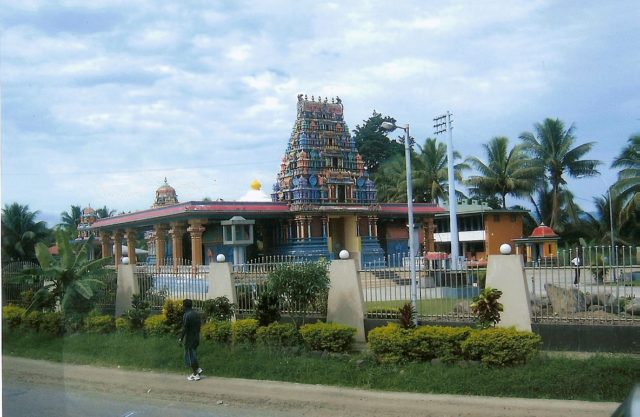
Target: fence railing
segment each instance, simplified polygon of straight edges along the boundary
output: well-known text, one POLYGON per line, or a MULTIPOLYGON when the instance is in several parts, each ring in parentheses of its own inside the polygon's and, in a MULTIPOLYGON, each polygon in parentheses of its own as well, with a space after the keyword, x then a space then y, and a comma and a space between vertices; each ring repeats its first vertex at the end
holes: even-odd
POLYGON ((188 260, 178 260, 168 259, 161 264, 152 265, 140 264, 135 267, 134 276, 138 283, 142 299, 149 302, 152 309, 161 310, 164 302, 167 298, 175 300, 189 298, 195 301, 205 301, 208 290, 208 267, 199 266, 195 269, 188 260))
MULTIPOLYGON (((417 315, 420 320, 472 321, 469 305, 473 297, 478 294, 486 276, 486 267, 482 264, 463 263, 461 269, 453 271, 447 268, 447 260, 429 260, 424 255, 416 257, 416 283, 417 315)), ((398 318, 398 311, 403 305, 411 302, 412 281, 410 271, 410 258, 405 254, 395 254, 366 264, 359 270, 365 304, 365 313, 368 318, 398 318)))
POLYGON ((621 247, 593 246, 558 251, 555 262, 535 262, 525 268, 532 304, 533 322, 569 322, 579 324, 640 324, 640 268, 637 247, 621 247))

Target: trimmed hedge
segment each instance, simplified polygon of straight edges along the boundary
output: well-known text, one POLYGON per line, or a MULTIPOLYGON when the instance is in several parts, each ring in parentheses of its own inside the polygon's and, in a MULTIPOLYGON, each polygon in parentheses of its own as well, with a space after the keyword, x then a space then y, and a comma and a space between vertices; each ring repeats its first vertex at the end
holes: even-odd
POLYGON ((219 321, 215 320, 205 323, 201 328, 201 335, 204 340, 211 340, 218 343, 228 343, 231 339, 231 323, 227 321, 219 321))
POLYGON ((160 315, 153 315, 145 319, 143 328, 145 333, 149 335, 161 335, 169 332, 170 328, 167 324, 166 317, 162 314, 160 315))
POLYGON ((489 328, 491 329, 477 330, 472 332, 469 336, 462 344, 462 350, 467 357, 471 359, 479 360, 484 364, 488 366, 501 366, 524 363, 536 356, 543 341, 540 336, 530 332, 517 331, 513 328, 489 328))
POLYGON ((256 340, 259 345, 274 347, 289 347, 299 345, 301 341, 300 333, 296 329, 295 325, 288 323, 278 323, 274 322, 266 326, 258 328, 256 332, 256 340))
POLYGON ((305 344, 309 349, 314 350, 336 352, 347 352, 351 350, 356 332, 356 329, 351 327, 334 323, 328 323, 318 322, 313 324, 308 324, 301 326, 300 333, 305 344))
POLYGON ((115 319, 115 327, 116 331, 121 332, 126 332, 132 330, 132 326, 130 320, 122 316, 115 319))
POLYGON ((238 320, 231 325, 232 338, 232 342, 234 345, 251 343, 255 342, 256 338, 256 334, 258 327, 258 321, 254 319, 241 319, 243 320, 238 320))
POLYGON ((64 334, 65 328, 65 322, 63 314, 59 312, 49 312, 45 313, 42 313, 40 319, 40 325, 38 330, 44 333, 47 333, 54 336, 60 336, 64 334))
POLYGON ((32 311, 25 314, 23 318, 22 323, 23 327, 31 330, 38 331, 40 330, 40 325, 43 317, 43 313, 39 311, 32 311))
POLYGON ((14 329, 21 325, 24 316, 26 312, 26 309, 21 307, 10 304, 2 307, 2 318, 5 323, 10 329, 14 329))
POLYGON ((85 327, 85 331, 89 333, 99 333, 104 334, 113 332, 115 328, 114 318, 109 315, 104 315, 90 314, 85 318, 84 323, 85 327))
POLYGON ((165 318, 166 325, 173 330, 176 331, 182 327, 183 317, 184 313, 183 300, 176 300, 166 299, 163 305, 162 314, 165 318))
POLYGON ((468 337, 472 330, 468 327, 420 326, 413 331, 407 332, 406 351, 408 358, 415 360, 424 361, 438 358, 445 362, 454 362, 463 356, 461 345, 464 340, 468 337))
POLYGON ((481 361, 485 366, 493 367, 523 363, 537 355, 541 344, 541 337, 533 333, 518 331, 513 328, 495 328, 476 330, 466 327, 422 326, 415 329, 402 329, 397 324, 392 323, 372 330, 368 333, 369 347, 379 362, 386 363, 395 363, 412 360, 417 361, 426 361, 437 359, 450 363, 465 359, 481 361))

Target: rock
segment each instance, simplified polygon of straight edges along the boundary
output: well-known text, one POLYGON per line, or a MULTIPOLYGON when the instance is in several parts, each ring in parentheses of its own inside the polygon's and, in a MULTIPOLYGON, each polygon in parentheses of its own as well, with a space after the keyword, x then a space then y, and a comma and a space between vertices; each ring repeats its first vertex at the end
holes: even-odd
POLYGON ((587 302, 585 294, 581 292, 576 288, 572 287, 570 288, 566 288, 547 283, 543 285, 544 287, 555 314, 562 314, 580 312, 586 311, 587 307, 587 302))
POLYGON ((443 363, 443 361, 439 358, 435 358, 431 360, 431 365, 436 365, 436 366, 444 364, 443 363))
POLYGON ((600 292, 595 294, 591 294, 591 304, 594 305, 598 305, 602 306, 611 305, 615 302, 615 297, 612 293, 608 292, 600 292))
POLYGON ((640 299, 635 298, 626 304, 624 310, 626 314, 635 315, 640 315, 640 299))
POLYGON ((590 312, 597 311, 603 311, 605 310, 604 306, 598 305, 591 305, 590 307, 589 305, 588 311, 592 311, 590 312))
POLYGON ((454 305, 453 310, 454 313, 458 313, 467 314, 471 313, 471 310, 469 301, 462 301, 454 305))

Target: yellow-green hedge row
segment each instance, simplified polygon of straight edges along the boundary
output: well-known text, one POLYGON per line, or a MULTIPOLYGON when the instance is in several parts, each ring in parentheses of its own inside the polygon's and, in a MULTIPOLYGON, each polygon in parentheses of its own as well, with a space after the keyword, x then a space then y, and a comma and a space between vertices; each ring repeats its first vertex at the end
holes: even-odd
POLYGON ((480 330, 464 327, 422 326, 412 329, 402 329, 396 324, 391 324, 371 330, 368 335, 369 348, 380 362, 393 363, 405 361, 428 361, 436 358, 449 363, 464 359, 477 360, 488 366, 502 366, 523 363, 535 356, 538 352, 541 344, 541 337, 530 332, 518 331, 512 328, 495 328, 480 330))

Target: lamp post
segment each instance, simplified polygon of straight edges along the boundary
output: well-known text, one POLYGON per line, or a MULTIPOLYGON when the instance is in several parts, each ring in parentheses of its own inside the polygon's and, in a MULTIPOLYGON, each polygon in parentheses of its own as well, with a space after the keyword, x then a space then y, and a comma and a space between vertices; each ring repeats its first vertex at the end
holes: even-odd
POLYGON ((451 256, 451 270, 458 270, 459 250, 459 242, 457 220, 457 200, 455 192, 454 158, 452 136, 452 124, 451 115, 447 110, 446 114, 433 119, 435 123, 434 128, 436 129, 435 134, 448 133, 447 155, 448 171, 449 205, 451 256))
POLYGON ((414 314, 413 315, 414 322, 417 326, 417 285, 416 281, 415 246, 414 225, 413 202, 411 163, 410 157, 411 153, 409 127, 409 123, 403 126, 390 122, 384 122, 380 125, 382 129, 391 132, 398 128, 404 130, 405 134, 405 154, 407 193, 408 222, 409 234, 410 268, 411 292, 411 302, 414 314))

